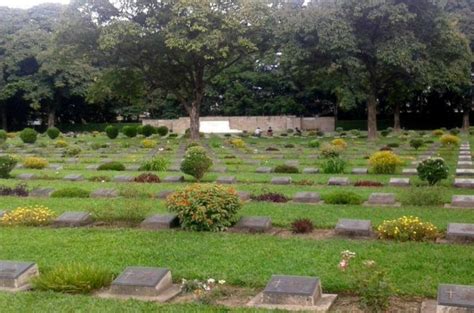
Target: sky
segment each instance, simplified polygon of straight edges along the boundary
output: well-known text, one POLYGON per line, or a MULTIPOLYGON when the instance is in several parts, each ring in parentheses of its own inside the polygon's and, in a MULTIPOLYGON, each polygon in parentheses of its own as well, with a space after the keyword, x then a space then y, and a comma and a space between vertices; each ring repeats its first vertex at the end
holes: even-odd
POLYGON ((57 3, 68 4, 70 0, 0 0, 0 6, 5 6, 13 8, 20 8, 24 9, 29 8, 42 3, 57 3))

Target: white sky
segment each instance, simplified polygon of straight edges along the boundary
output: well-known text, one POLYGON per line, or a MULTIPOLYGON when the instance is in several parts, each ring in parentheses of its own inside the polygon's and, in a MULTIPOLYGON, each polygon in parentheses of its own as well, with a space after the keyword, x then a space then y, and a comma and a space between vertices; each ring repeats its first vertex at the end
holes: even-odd
POLYGON ((5 6, 13 8, 20 8, 24 9, 29 8, 42 3, 58 3, 67 4, 71 1, 69 0, 0 0, 0 6, 5 6))

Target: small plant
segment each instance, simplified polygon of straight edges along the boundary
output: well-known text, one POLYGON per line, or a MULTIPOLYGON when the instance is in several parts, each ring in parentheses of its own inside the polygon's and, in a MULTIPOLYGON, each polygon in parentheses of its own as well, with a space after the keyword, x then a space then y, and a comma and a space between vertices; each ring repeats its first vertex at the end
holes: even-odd
POLYGON ((55 139, 59 136, 61 132, 60 131, 58 128, 54 127, 49 127, 51 128, 48 128, 46 132, 49 138, 54 140, 55 139))
POLYGON ((390 133, 390 131, 389 131, 385 129, 386 130, 382 130, 381 133, 382 137, 387 137, 390 133))
POLYGON ((164 126, 160 126, 156 128, 156 131, 159 136, 163 137, 167 135, 169 131, 168 127, 164 126))
POLYGON ((18 185, 12 188, 13 187, 4 186, 0 186, 0 196, 12 196, 23 197, 27 197, 29 193, 27 189, 27 185, 25 184, 18 184, 18 185))
POLYGON ((460 133, 460 129, 458 128, 453 128, 449 130, 450 134, 454 135, 458 135, 460 133))
POLYGON ((294 181, 295 186, 296 185, 309 186, 314 185, 314 181, 313 180, 303 179, 302 180, 294 181))
POLYGON ((333 145, 341 148, 342 149, 346 149, 347 147, 347 143, 344 139, 338 138, 331 141, 332 146, 333 145))
POLYGON ((343 149, 339 146, 334 145, 326 143, 324 143, 321 148, 320 150, 321 152, 321 156, 324 158, 332 158, 339 157, 342 152, 343 149))
POLYGON ((158 176, 151 173, 144 173, 134 178, 135 183, 136 182, 143 183, 159 183, 160 181, 159 177, 158 176))
POLYGON ((169 161, 166 159, 162 157, 154 157, 153 159, 146 161, 140 166, 139 170, 144 171, 166 171, 169 165, 169 161))
POLYGON ((8 178, 10 177, 10 173, 15 167, 17 163, 17 160, 14 158, 8 155, 4 156, 0 156, 0 178, 8 178))
POLYGON ((225 280, 220 280, 216 281, 214 278, 210 278, 205 281, 200 281, 196 279, 190 280, 182 279, 181 286, 181 290, 186 293, 192 293, 195 299, 199 302, 203 304, 210 304, 212 300, 213 294, 218 293, 220 285, 225 284, 225 280))
POLYGON ((394 142, 392 143, 388 143, 387 146, 391 148, 397 148, 401 145, 398 143, 394 142))
POLYGON ((404 216, 398 219, 382 221, 384 222, 377 227, 377 231, 379 238, 384 239, 392 239, 400 241, 421 241, 432 240, 436 239, 438 232, 437 228, 433 224, 429 222, 423 222, 420 218, 412 216, 404 216))
POLYGON ((68 145, 67 141, 63 140, 59 139, 61 140, 57 140, 54 144, 56 148, 64 148, 68 146, 68 145))
POLYGON ((88 179, 88 180, 92 182, 107 182, 111 181, 110 177, 106 176, 93 176, 88 179))
POLYGON ((172 194, 166 199, 166 206, 169 211, 176 212, 181 223, 182 228, 190 230, 201 231, 222 231, 233 225, 237 220, 237 212, 241 207, 241 203, 238 195, 235 189, 221 185, 209 184, 204 185, 194 184, 172 194))
POLYGON ((53 211, 48 208, 41 205, 37 205, 33 206, 19 207, 11 211, 7 212, 0 218, 0 222, 5 225, 9 225, 12 226, 16 225, 29 226, 39 226, 48 225, 51 221, 56 215, 53 211))
POLYGON ((311 220, 307 219, 297 219, 291 223, 291 229, 293 233, 300 234, 310 233, 313 231, 314 227, 314 226, 311 220))
POLYGON ((80 147, 76 145, 72 145, 74 146, 67 147, 64 152, 64 156, 71 157, 78 156, 82 151, 80 147))
POLYGON ((242 149, 246 147, 246 144, 242 139, 238 138, 232 138, 234 139, 230 139, 229 142, 234 148, 237 148, 242 149))
POLYGON ((289 201, 290 199, 288 198, 284 195, 279 193, 273 192, 268 192, 258 195, 252 195, 251 198, 252 200, 259 201, 263 201, 279 203, 284 203, 289 201))
POLYGON ((349 191, 335 191, 326 195, 324 198, 325 203, 330 204, 351 205, 358 205, 362 203, 363 199, 356 193, 349 191))
POLYGON ((458 146, 460 143, 461 139, 457 136, 449 134, 445 134, 440 137, 440 141, 443 146, 458 146))
POLYGON ((354 183, 354 186, 359 187, 383 187, 384 185, 382 183, 374 181, 358 181, 354 183))
POLYGON ((441 188, 437 187, 419 187, 415 188, 410 188, 407 192, 402 195, 401 199, 402 205, 423 206, 437 206, 442 205, 445 201, 443 196, 444 192, 441 188))
POLYGON ((157 146, 157 142, 155 140, 145 139, 143 140, 142 140, 141 144, 143 148, 147 149, 151 149, 156 147, 157 146))
POLYGON ((130 138, 136 137, 137 133, 137 127, 135 126, 124 126, 122 129, 122 133, 126 136, 130 138))
POLYGON ((423 146, 424 142, 424 140, 420 138, 413 138, 415 139, 411 139, 409 143, 411 147, 415 149, 416 150, 417 150, 421 147, 423 146))
POLYGON ((156 128, 151 125, 143 125, 143 126, 141 130, 141 134, 146 137, 150 137, 152 135, 157 133, 156 128))
POLYGON ((110 125, 105 128, 105 132, 108 138, 113 139, 117 138, 118 134, 119 134, 119 130, 116 126, 110 125))
POLYGON ((8 138, 8 135, 6 131, 2 129, 0 129, 0 143, 4 143, 8 138))
POLYGON ((34 129, 28 128, 24 128, 20 133, 20 138, 23 142, 24 143, 32 144, 36 142, 37 138, 37 133, 34 129))
POLYGON ((102 171, 102 170, 113 171, 123 171, 126 169, 124 164, 120 163, 122 162, 113 161, 112 162, 108 162, 100 165, 98 166, 97 170, 102 171))
POLYGON ((107 286, 111 283, 113 276, 111 272, 91 264, 79 263, 70 263, 72 264, 61 265, 36 277, 32 281, 33 287, 38 290, 59 292, 71 294, 87 294, 107 286))
POLYGON ((386 146, 382 147, 378 150, 381 151, 392 151, 394 150, 390 147, 386 146))
POLYGON ((321 163, 321 168, 323 173, 330 174, 336 174, 343 173, 345 169, 346 165, 346 161, 338 157, 334 157, 328 159, 321 163))
POLYGON ((28 158, 24 159, 23 164, 24 167, 30 169, 42 169, 48 166, 48 161, 42 158, 36 157, 26 157, 28 158))
POLYGON ((52 199, 53 198, 88 198, 89 196, 89 192, 80 188, 76 187, 71 187, 67 188, 59 189, 55 191, 51 194, 52 199))
POLYGON ((308 147, 313 148, 319 148, 320 144, 321 143, 317 140, 316 139, 309 141, 308 146, 308 147))
POLYGON ((136 199, 131 200, 127 199, 124 199, 125 205, 121 206, 118 206, 114 203, 106 202, 100 206, 92 206, 89 210, 94 218, 94 220, 109 223, 119 222, 134 225, 141 222, 149 215, 150 209, 149 207, 141 203, 136 201, 136 199))
POLYGON ((299 171, 297 167, 291 165, 281 164, 274 167, 273 172, 278 173, 299 173, 299 171))
POLYGON ((390 151, 380 151, 373 153, 369 160, 369 164, 372 168, 372 171, 376 174, 393 174, 396 170, 399 165, 403 164, 400 158, 394 153, 390 151))
POLYGON ((196 147, 192 147, 187 150, 184 159, 181 164, 181 171, 186 174, 193 176, 197 181, 201 180, 206 172, 210 169, 213 163, 211 158, 207 154, 206 150, 203 147, 197 146, 196 147))
POLYGON ((169 134, 168 138, 177 138, 178 136, 178 134, 174 133, 170 133, 172 134, 169 134))
POLYGON ((432 131, 432 135, 436 137, 441 137, 444 133, 445 132, 441 129, 437 129, 432 131))
POLYGON ((268 147, 264 150, 266 151, 270 151, 268 152, 275 151, 281 151, 277 148, 275 147, 268 147))
POLYGON ((447 178, 449 173, 449 169, 444 159, 440 158, 428 158, 419 163, 417 167, 417 170, 419 178, 424 181, 427 181, 430 186, 434 185, 440 181, 447 178))

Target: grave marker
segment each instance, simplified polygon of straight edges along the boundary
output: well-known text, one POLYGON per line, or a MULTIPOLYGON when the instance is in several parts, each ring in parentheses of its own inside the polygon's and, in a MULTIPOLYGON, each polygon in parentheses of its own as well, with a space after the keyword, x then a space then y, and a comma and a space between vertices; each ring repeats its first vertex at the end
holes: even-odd
POLYGON ((180 226, 179 225, 179 220, 177 215, 175 215, 169 214, 171 215, 156 214, 145 219, 140 225, 141 228, 157 230, 158 229, 168 229, 172 228, 180 226))
POLYGON ((242 217, 234 227, 234 229, 245 231, 253 233, 259 233, 268 231, 271 229, 272 225, 271 219, 268 217, 259 217, 255 216, 257 217, 242 217))
POLYGON ((463 241, 467 242, 470 241, 474 241, 474 224, 454 223, 449 223, 446 235, 446 239, 453 241, 463 241))
POLYGON ((65 212, 55 219, 53 223, 53 227, 78 227, 87 225, 91 223, 92 223, 92 218, 89 212, 65 212))
POLYGON ((272 172, 272 168, 270 167, 260 167, 256 169, 256 173, 270 173, 272 172))
POLYGON ((170 194, 174 193, 174 191, 168 190, 163 190, 158 193, 156 197, 159 199, 166 199, 170 194))
POLYGON ((372 193, 369 197, 368 202, 367 200, 366 204, 371 205, 386 205, 390 206, 397 205, 395 197, 395 194, 391 193, 372 193))
POLYGON ((302 203, 319 203, 321 199, 319 193, 313 192, 297 192, 293 198, 293 202, 302 203))
POLYGON ((459 178, 455 178, 454 182, 454 186, 460 188, 474 188, 474 179, 459 178))
POLYGON ((319 169, 317 168, 304 168, 303 171, 304 174, 314 174, 319 173, 319 169))
POLYGON ((32 180, 37 178, 37 175, 29 173, 21 173, 23 174, 19 174, 15 177, 18 179, 23 180, 32 180))
POLYGON ((32 278, 39 275, 38 267, 35 263, 31 262, 22 262, 4 261, 0 261, 0 290, 15 291, 20 291, 29 289, 30 287, 29 283, 32 278))
POLYGON ((456 175, 459 176, 474 176, 474 169, 463 168, 459 168, 457 169, 456 170, 456 175))
POLYGON ((336 234, 340 235, 349 236, 371 236, 372 232, 372 228, 371 221, 369 220, 344 219, 343 219, 339 219, 335 229, 336 234))
POLYGON ((330 177, 328 181, 328 185, 339 186, 346 186, 350 184, 349 182, 349 178, 345 177, 330 177))
POLYGON ((29 196, 34 197, 50 197, 51 195, 55 190, 52 188, 36 188, 29 193, 29 196))
POLYGON ((452 198, 451 205, 452 207, 463 208, 474 208, 474 196, 470 195, 453 195, 452 198))
POLYGON ((364 175, 368 173, 368 169, 366 168, 353 168, 351 172, 353 174, 360 175, 364 175))
POLYGON ((119 196, 119 192, 115 189, 99 189, 97 190, 92 192, 90 195, 91 198, 114 198, 119 196))
POLYGON ((271 184, 278 185, 286 185, 291 184, 292 179, 290 178, 292 177, 275 177, 271 179, 271 184))
POLYGON ((410 186, 410 179, 408 178, 390 178, 389 183, 390 186, 401 187, 405 187, 410 186))
POLYGON ((220 176, 222 177, 218 177, 216 181, 217 184, 235 184, 237 181, 235 177, 236 176, 220 176))
POLYGON ((82 175, 78 174, 69 174, 64 177, 64 180, 69 181, 83 181, 84 179, 84 177, 82 175))
POLYGON ((416 168, 406 168, 402 170, 402 174, 405 175, 417 175, 418 173, 416 168))
POLYGON ((165 178, 164 177, 163 182, 168 183, 177 183, 184 182, 184 176, 169 176, 165 178))
POLYGON ((134 177, 133 176, 125 175, 119 175, 114 177, 113 176, 113 181, 116 182, 132 182, 134 181, 134 177))
POLYGON ((462 285, 445 284, 441 284, 438 288, 438 296, 437 298, 439 307, 440 306, 455 307, 459 308, 474 309, 474 286, 462 285))

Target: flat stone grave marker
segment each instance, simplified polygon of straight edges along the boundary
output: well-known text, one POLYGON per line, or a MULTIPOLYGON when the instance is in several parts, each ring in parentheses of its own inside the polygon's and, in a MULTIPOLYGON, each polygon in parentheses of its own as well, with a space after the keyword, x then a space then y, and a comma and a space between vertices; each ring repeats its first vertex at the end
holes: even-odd
POLYGON ((165 178, 164 177, 163 182, 168 183, 177 183, 184 182, 184 176, 169 176, 165 178))
POLYGON ((458 157, 458 161, 471 161, 472 159, 473 158, 469 155, 461 155, 458 157))
POLYGON ((134 181, 134 177, 133 176, 125 175, 119 175, 114 177, 113 176, 113 181, 116 182, 132 182, 134 181))
POLYGON ((235 184, 237 181, 235 177, 236 176, 222 176, 217 178, 216 183, 221 184, 235 184))
MULTIPOLYGON (((461 308, 472 309, 474 308, 474 286, 462 285, 444 284, 440 284, 438 288, 438 294, 437 298, 438 304, 438 310, 440 306, 461 308)), ((440 312, 449 312, 447 310, 440 312)), ((470 312, 467 309, 466 312, 470 312)))
POLYGON ((99 166, 98 164, 92 164, 85 167, 87 168, 85 169, 90 170, 97 170, 99 166))
POLYGON ((127 167, 126 165, 126 170, 129 171, 138 171, 140 167, 140 165, 128 165, 127 167))
POLYGON ((457 168, 463 169, 466 168, 471 168, 473 166, 473 162, 471 161, 458 161, 457 166, 457 168))
POLYGON ((63 166, 59 164, 50 164, 48 167, 51 169, 55 170, 59 171, 57 170, 62 170, 63 168, 63 166))
POLYGON ((474 208, 474 196, 470 195, 453 195, 452 198, 451 205, 452 207, 465 208, 474 208))
POLYGON ((21 173, 23 174, 19 174, 15 177, 18 179, 23 180, 32 180, 37 178, 37 175, 36 174, 26 173, 21 173))
POLYGON ((406 168, 402 170, 402 174, 407 175, 417 175, 418 173, 416 168, 406 168))
POLYGON ((328 185, 339 186, 345 186, 350 184, 349 179, 350 178, 344 177, 330 177, 328 181, 328 185))
POLYGON ((65 164, 66 163, 72 164, 79 163, 79 159, 77 158, 69 158, 65 160, 65 164))
POLYGON ((249 201, 251 198, 251 194, 248 192, 243 191, 239 191, 237 192, 239 197, 241 201, 249 201))
POLYGON ((22 262, 4 261, 0 261, 0 290, 17 291, 27 290, 30 286, 29 283, 32 278, 39 275, 38 267, 35 263, 31 262, 22 262))
POLYGON ((159 199, 165 199, 171 194, 175 192, 175 191, 168 190, 164 190, 159 192, 158 193, 156 197, 159 199))
POLYGON ((453 241, 474 241, 474 224, 456 223, 449 223, 448 226, 446 235, 446 239, 453 241))
POLYGON ((395 194, 391 193, 372 193, 369 197, 368 201, 367 202, 368 205, 396 205, 397 203, 396 204, 395 194))
POLYGON ((245 231, 253 233, 262 233, 270 230, 272 226, 272 223, 270 217, 262 217, 257 216, 253 217, 242 217, 234 227, 234 229, 245 231))
POLYGON ((319 203, 321 199, 319 193, 313 192, 297 192, 293 198, 293 202, 302 203, 319 203))
POLYGON ((211 171, 214 172, 221 173, 225 173, 227 170, 227 168, 222 166, 215 166, 211 168, 211 171))
POLYGON ((41 188, 37 188, 32 190, 29 194, 29 196, 34 197, 50 197, 53 192, 56 191, 52 188, 42 187, 41 188))
POLYGON ((92 223, 92 218, 90 213, 86 212, 66 212, 62 214, 59 217, 54 220, 53 225, 55 227, 75 227, 84 226, 89 224, 92 223))
POLYGON ((119 196, 119 192, 115 189, 100 189, 93 191, 90 195, 91 198, 114 198, 119 196))
POLYGON ((24 168, 23 164, 16 164, 15 167, 15 169, 20 169, 24 168))
POLYGON ((340 235, 349 236, 370 236, 372 233, 372 229, 371 220, 343 219, 339 219, 335 229, 336 234, 340 235))
POLYGON ((80 181, 84 180, 84 177, 82 175, 78 174, 69 174, 64 177, 64 180, 71 181, 80 181))
POLYGON ((180 165, 171 165, 168 169, 168 171, 179 172, 180 170, 180 165))
POLYGON ((180 290, 179 286, 173 285, 172 282, 171 272, 165 268, 141 267, 128 267, 111 283, 110 296, 124 298, 151 299, 163 302, 168 300, 179 294, 180 290))
POLYGON ((389 183, 390 186, 401 187, 405 187, 410 186, 410 179, 408 178, 390 178, 389 183))
POLYGON ((459 155, 466 155, 471 156, 471 154, 470 150, 460 150, 459 153, 459 155))
POLYGON ((456 169, 456 175, 459 176, 474 176, 474 169, 461 168, 457 168, 459 169, 456 169))
POLYGON ((454 182, 454 186, 456 187, 463 188, 474 188, 474 179, 466 178, 455 178, 454 182))
POLYGON ((270 173, 272 172, 272 168, 270 167, 260 167, 256 169, 256 173, 270 173))
POLYGON ((289 160, 284 163, 284 164, 288 166, 298 167, 299 165, 299 161, 297 160, 289 160))
POLYGON ((140 225, 141 228, 150 229, 168 229, 176 227, 180 226, 179 225, 179 220, 177 215, 169 214, 170 215, 156 214, 145 219, 140 225))
POLYGON ((278 185, 286 185, 291 184, 291 177, 275 177, 271 179, 271 184, 278 185))
POLYGON ((303 174, 314 174, 319 173, 319 169, 317 168, 304 168, 303 170, 303 174))
POLYGON ((368 169, 366 168, 353 168, 351 172, 352 174, 363 175, 367 174, 368 173, 368 169))

